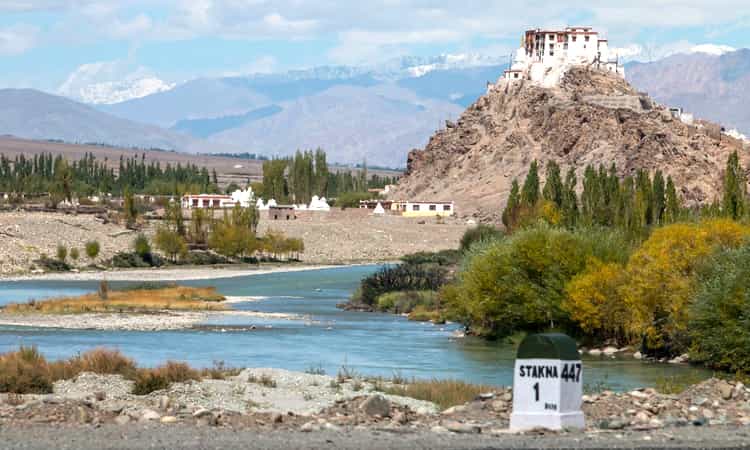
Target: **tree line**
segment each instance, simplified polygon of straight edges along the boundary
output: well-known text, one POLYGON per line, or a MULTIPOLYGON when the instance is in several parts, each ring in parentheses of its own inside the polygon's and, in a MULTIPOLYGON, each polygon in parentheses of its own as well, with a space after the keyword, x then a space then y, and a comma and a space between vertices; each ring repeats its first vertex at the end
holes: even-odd
POLYGON ((87 153, 78 161, 69 162, 60 155, 54 156, 50 153, 44 153, 28 157, 22 154, 12 159, 0 154, 0 191, 18 194, 51 194, 60 200, 106 193, 122 195, 126 189, 133 193, 139 193, 159 195, 181 195, 187 192, 218 192, 218 182, 215 170, 211 173, 204 167, 200 168, 194 164, 178 165, 166 164, 163 168, 159 161, 147 162, 145 154, 128 158, 121 155, 117 171, 109 166, 107 157, 100 161, 91 153, 87 153))
POLYGON ((366 193, 369 188, 382 188, 389 184, 395 184, 399 178, 369 174, 366 162, 361 165, 359 171, 343 170, 331 171, 329 167, 325 151, 321 149, 314 150, 297 151, 293 157, 263 161, 263 180, 261 184, 253 184, 253 189, 257 196, 267 199, 273 199, 281 203, 309 203, 312 197, 316 195, 320 197, 335 198, 347 193, 366 193))

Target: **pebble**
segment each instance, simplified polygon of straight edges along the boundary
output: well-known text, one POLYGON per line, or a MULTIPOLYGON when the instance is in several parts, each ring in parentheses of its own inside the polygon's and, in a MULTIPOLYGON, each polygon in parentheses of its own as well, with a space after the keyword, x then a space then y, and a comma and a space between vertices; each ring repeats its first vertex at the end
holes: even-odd
POLYGON ((151 409, 147 409, 142 412, 139 420, 142 421, 148 421, 159 420, 162 416, 157 412, 151 409))
POLYGON ((165 416, 160 419, 160 421, 161 423, 166 424, 176 423, 178 421, 177 417, 173 416, 165 416))
POLYGON ((442 414, 447 415, 452 415, 458 413, 465 412, 467 408, 465 405, 457 405, 448 408, 444 410, 442 414))
POLYGON ((274 423, 282 423, 283 421, 283 415, 278 413, 272 415, 271 420, 274 423))
POLYGON ((316 423, 312 422, 307 422, 301 426, 300 429, 301 432, 311 432, 317 429, 316 423))
POLYGON ((441 434, 445 433, 449 433, 449 430, 446 428, 442 426, 438 425, 431 427, 431 432, 435 433, 439 433, 441 434))
POLYGON ((193 415, 194 418, 200 418, 212 415, 212 412, 209 410, 204 408, 200 408, 194 412, 193 415))
POLYGON ((458 421, 445 421, 442 425, 449 431, 456 433, 465 434, 476 434, 481 433, 481 427, 475 424, 456 422, 458 421))

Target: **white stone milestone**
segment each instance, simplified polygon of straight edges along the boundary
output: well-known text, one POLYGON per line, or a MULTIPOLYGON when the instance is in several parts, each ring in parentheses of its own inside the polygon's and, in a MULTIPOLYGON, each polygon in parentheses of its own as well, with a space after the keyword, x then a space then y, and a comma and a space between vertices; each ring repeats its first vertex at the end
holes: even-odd
POLYGON ((519 348, 514 370, 513 409, 510 420, 510 431, 521 431, 536 428, 544 428, 552 430, 559 430, 565 428, 585 428, 585 419, 581 409, 582 399, 582 365, 575 341, 564 334, 551 333, 529 335, 524 339, 519 348))

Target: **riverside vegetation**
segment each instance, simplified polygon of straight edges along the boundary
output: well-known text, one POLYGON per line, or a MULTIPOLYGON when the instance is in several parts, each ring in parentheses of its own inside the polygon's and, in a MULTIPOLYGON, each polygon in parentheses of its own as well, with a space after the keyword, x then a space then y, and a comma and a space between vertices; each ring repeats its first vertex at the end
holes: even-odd
POLYGON ((401 266, 385 267, 362 282, 351 303, 437 321, 450 320, 462 323, 470 333, 492 339, 508 337, 520 332, 565 331, 588 345, 636 346, 644 355, 659 358, 690 354, 690 361, 728 372, 750 372, 750 215, 744 171, 735 153, 727 161, 721 200, 700 208, 685 208, 680 202, 674 183, 657 172, 652 176, 642 171, 619 180, 615 168, 586 168, 581 195, 576 194, 577 179, 572 170, 562 180, 559 167, 549 162, 544 187, 540 182, 537 166, 534 161, 522 187, 515 181, 503 218, 507 235, 491 229, 476 228, 447 265, 441 263, 441 254, 407 257, 401 266))

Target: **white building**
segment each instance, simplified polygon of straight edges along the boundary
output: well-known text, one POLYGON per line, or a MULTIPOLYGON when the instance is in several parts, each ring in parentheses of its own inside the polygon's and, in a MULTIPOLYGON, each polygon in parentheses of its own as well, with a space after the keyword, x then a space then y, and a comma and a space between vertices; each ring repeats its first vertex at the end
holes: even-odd
POLYGON ((568 69, 573 66, 589 66, 615 73, 624 77, 624 68, 619 62, 618 54, 610 54, 607 38, 606 40, 590 27, 568 27, 563 30, 549 30, 535 29, 526 31, 522 39, 521 45, 510 68, 504 72, 503 79, 507 82, 513 82, 523 80, 530 80, 548 87, 556 85, 568 69))
POLYGON ((248 188, 247 190, 237 190, 230 195, 214 194, 189 194, 182 197, 182 207, 186 209, 201 208, 231 208, 239 204, 240 206, 245 208, 249 207, 253 204, 254 196, 252 189, 248 188))

